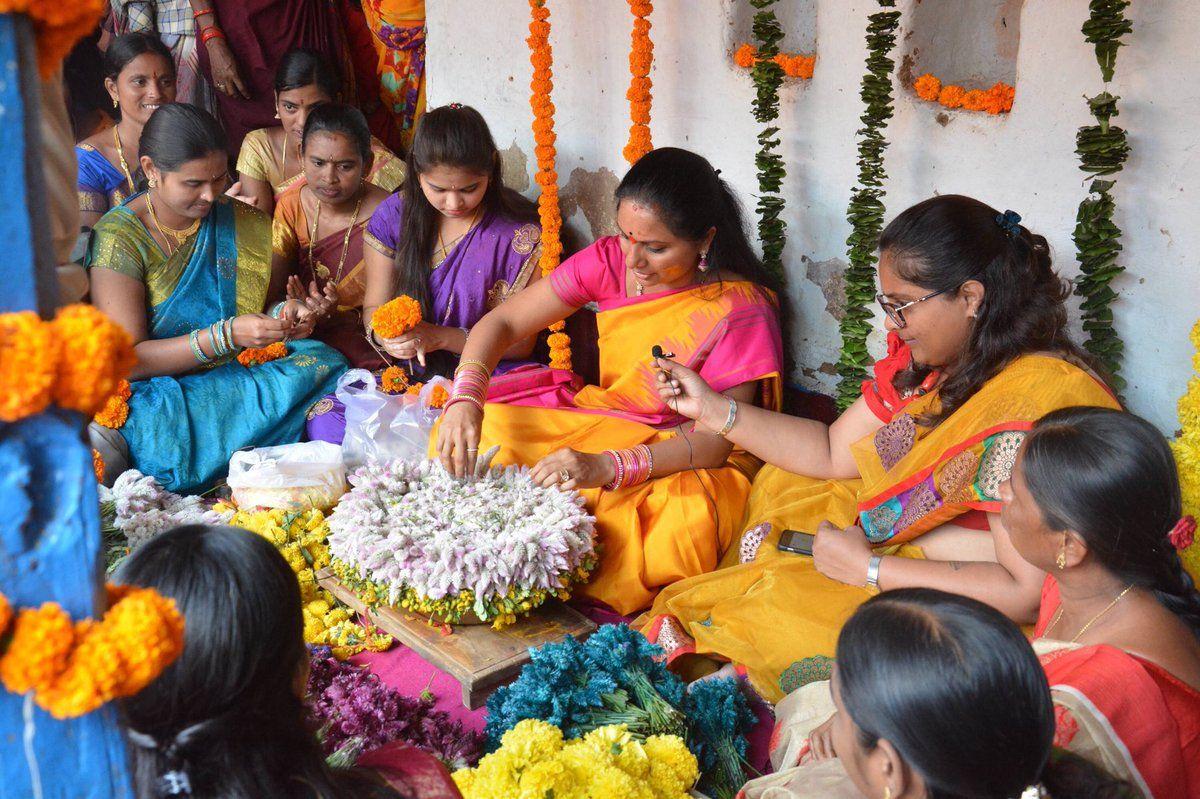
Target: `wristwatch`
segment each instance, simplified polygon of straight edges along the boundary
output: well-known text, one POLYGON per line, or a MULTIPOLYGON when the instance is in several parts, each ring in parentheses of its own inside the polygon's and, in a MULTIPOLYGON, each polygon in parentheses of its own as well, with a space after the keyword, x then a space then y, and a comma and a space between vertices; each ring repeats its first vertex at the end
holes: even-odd
POLYGON ((868 561, 866 585, 879 591, 879 578, 880 566, 882 561, 882 557, 878 555, 872 555, 868 561))

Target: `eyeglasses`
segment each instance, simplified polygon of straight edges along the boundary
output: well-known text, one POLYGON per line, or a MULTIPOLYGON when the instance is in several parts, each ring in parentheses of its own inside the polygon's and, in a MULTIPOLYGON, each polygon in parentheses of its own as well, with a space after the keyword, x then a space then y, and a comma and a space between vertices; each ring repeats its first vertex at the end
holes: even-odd
POLYGON ((936 291, 914 300, 900 304, 890 302, 886 299, 884 294, 876 294, 876 299, 887 317, 899 328, 906 328, 906 321, 902 311, 908 308, 938 296, 945 293, 951 289, 944 289, 936 291))

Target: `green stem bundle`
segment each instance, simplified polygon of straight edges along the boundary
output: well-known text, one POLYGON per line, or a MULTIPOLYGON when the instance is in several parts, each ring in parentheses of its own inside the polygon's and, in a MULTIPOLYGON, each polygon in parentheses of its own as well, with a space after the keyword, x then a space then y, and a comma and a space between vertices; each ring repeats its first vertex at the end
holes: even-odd
POLYGON ((758 230, 763 252, 764 266, 781 287, 786 279, 781 255, 785 245, 785 223, 780 217, 784 204, 783 198, 779 195, 786 172, 783 159, 777 151, 780 144, 778 127, 772 124, 779 117, 779 91, 784 75, 784 69, 772 59, 779 54, 779 43, 783 37, 783 31, 771 7, 777 0, 749 0, 756 9, 752 29, 757 47, 758 58, 751 73, 756 92, 753 108, 754 119, 766 125, 757 136, 759 147, 755 162, 758 173, 759 195, 756 207, 759 217, 758 230))
MULTIPOLYGON (((838 408, 843 411, 859 397, 871 358, 867 350, 867 339, 872 327, 873 312, 870 307, 875 293, 875 270, 877 241, 883 227, 884 209, 883 201, 885 173, 883 159, 888 143, 883 134, 888 120, 893 116, 892 97, 892 75, 894 63, 890 55, 895 44, 900 11, 878 11, 869 17, 867 32, 868 56, 860 93, 866 108, 860 118, 858 157, 858 184, 852 194, 847 213, 853 231, 848 238, 848 265, 844 274, 845 308, 840 324, 842 348, 837 367, 839 378, 836 397, 838 408)), ((895 8, 895 0, 878 0, 882 8, 895 8)))

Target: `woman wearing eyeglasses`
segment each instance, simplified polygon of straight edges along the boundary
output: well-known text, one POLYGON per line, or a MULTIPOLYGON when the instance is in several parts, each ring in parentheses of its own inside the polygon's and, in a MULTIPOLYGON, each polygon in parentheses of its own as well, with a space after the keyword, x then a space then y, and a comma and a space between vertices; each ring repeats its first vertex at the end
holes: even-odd
POLYGON ((1053 271, 1047 241, 1021 225, 1018 214, 998 211, 974 199, 953 195, 932 198, 903 212, 882 232, 878 270, 889 350, 863 385, 862 396, 830 426, 737 403, 712 391, 692 370, 661 359, 660 394, 679 412, 709 427, 725 425, 731 442, 768 462, 753 484, 740 543, 726 554, 720 570, 681 581, 665 589, 637 624, 687 671, 702 673, 714 659, 745 671, 760 694, 773 701, 813 679, 826 679, 841 624, 875 590, 930 586, 990 603, 1020 624, 1036 620, 1044 573, 1020 558, 1000 521, 1000 484, 1007 480, 1021 442, 1034 421, 1052 410, 1075 405, 1120 406, 1066 332, 1069 285, 1053 271), (777 549, 783 531, 815 533, 811 558, 777 549))

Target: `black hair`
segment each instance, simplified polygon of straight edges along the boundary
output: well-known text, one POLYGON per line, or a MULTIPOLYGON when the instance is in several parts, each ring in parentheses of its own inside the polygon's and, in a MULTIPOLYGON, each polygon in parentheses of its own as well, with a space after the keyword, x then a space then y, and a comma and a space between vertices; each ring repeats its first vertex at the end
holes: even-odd
MULTIPOLYGON (((982 283, 986 293, 966 345, 954 363, 945 365, 948 374, 938 391, 940 409, 921 418, 922 423, 932 427, 947 418, 1014 359, 1022 355, 1042 351, 1057 352, 1078 363, 1096 370, 1095 362, 1068 338, 1066 300, 1071 294, 1070 283, 1053 271, 1049 246, 1045 238, 1016 223, 1011 233, 997 221, 1001 213, 977 199, 959 195, 945 195, 930 198, 902 212, 882 231, 879 250, 893 253, 901 278, 928 290, 954 296, 969 279, 982 283)), ((928 366, 918 365, 897 377, 899 387, 916 387, 928 376, 928 366)))
POLYGON ((139 56, 149 53, 162 57, 170 66, 173 73, 175 69, 175 63, 171 52, 159 37, 136 32, 124 34, 113 39, 104 54, 103 59, 104 77, 116 81, 119 75, 129 63, 139 56))
POLYGON ((1054 411, 1035 423, 1024 444, 1022 466, 1027 486, 1047 526, 1053 530, 1071 530, 1078 534, 1101 565, 1124 582, 1152 591, 1161 604, 1181 618, 1200 638, 1200 595, 1168 536, 1182 515, 1180 483, 1174 457, 1163 435, 1150 422, 1128 413, 1097 407, 1076 407, 1054 411))
POLYGON ((194 105, 179 103, 170 103, 162 106, 151 115, 143 130, 138 149, 139 158, 147 155, 159 170, 166 172, 176 171, 185 163, 207 156, 214 152, 226 153, 226 138, 223 130, 211 113, 194 105))
POLYGON ((417 300, 428 318, 432 311, 428 277, 437 236, 439 213, 426 198, 420 184, 420 175, 441 165, 487 176, 488 184, 481 202, 482 212, 524 222, 535 222, 537 218, 533 203, 503 185, 499 152, 486 122, 479 112, 470 106, 451 104, 427 111, 419 120, 407 157, 407 177, 403 185, 403 217, 395 261, 397 269, 396 294, 405 294, 417 300))
POLYGON ((858 744, 870 751, 883 739, 891 743, 909 766, 923 778, 930 799, 1012 799, 1032 785, 1058 786, 1056 797, 1078 799, 1124 795, 1108 791, 1113 781, 1070 758, 1050 760, 1056 720, 1046 676, 1032 648, 1017 626, 997 610, 973 599, 932 589, 912 588, 884 592, 863 603, 842 629, 837 645, 836 662, 842 706, 857 730, 858 744), (1071 775, 1059 766, 1065 762, 1075 770, 1071 775))
POLYGON ((332 798, 396 795, 384 790, 366 773, 334 771, 327 766, 315 734, 306 726, 304 705, 292 687, 308 655, 303 638, 300 590, 295 576, 283 557, 266 539, 243 529, 191 525, 163 532, 135 551, 119 569, 118 582, 152 588, 174 600, 185 621, 185 651, 159 678, 122 704, 130 734, 134 784, 138 799, 157 799, 157 784, 165 772, 182 770, 187 774, 192 796, 231 799, 300 795, 300 785, 308 785, 313 795, 332 798))
POLYGON ((338 97, 342 88, 342 81, 338 72, 323 55, 314 50, 303 48, 295 48, 284 54, 276 70, 274 84, 276 94, 314 84, 333 101, 338 97))
POLYGON ((338 103, 325 103, 312 108, 306 119, 302 137, 302 148, 306 147, 311 135, 322 132, 344 135, 352 142, 362 159, 366 161, 371 156, 371 134, 365 117, 359 109, 338 103))

